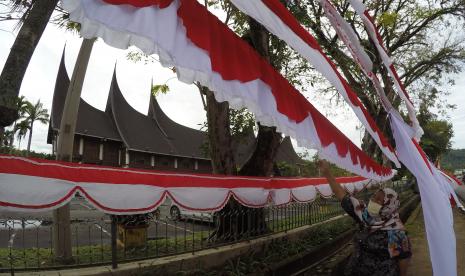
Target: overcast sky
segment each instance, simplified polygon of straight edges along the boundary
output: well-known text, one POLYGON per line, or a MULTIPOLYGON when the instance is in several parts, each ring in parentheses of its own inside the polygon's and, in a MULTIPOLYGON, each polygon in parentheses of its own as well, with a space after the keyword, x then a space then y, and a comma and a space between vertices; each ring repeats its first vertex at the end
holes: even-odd
MULTIPOLYGON (((109 47, 100 40, 94 45, 83 88, 82 98, 97 109, 104 110, 107 98, 114 66, 116 65, 118 83, 127 101, 139 112, 146 114, 148 109, 150 87, 152 77, 155 84, 161 84, 167 82, 170 88, 170 93, 158 97, 161 107, 174 121, 187 126, 198 129, 205 120, 205 115, 199 93, 195 86, 182 83, 176 80, 172 71, 156 63, 145 64, 141 62, 136 64, 126 58, 127 50, 121 50, 109 47)), ((50 111, 53 95, 53 91, 60 60, 65 43, 66 43, 66 65, 69 75, 71 75, 82 39, 76 34, 70 33, 49 24, 46 29, 33 56, 22 84, 20 94, 25 96, 29 101, 34 102, 40 99, 50 111)), ((448 99, 450 103, 456 104, 458 108, 449 113, 454 127, 453 148, 465 148, 465 72, 457 76, 456 85, 448 99)), ((359 124, 353 113, 345 108, 340 108, 342 112, 330 112, 328 118, 348 136, 351 140, 360 146, 360 132, 355 128, 359 124)), ((0 68, 2 70, 16 34, 13 30, 14 22, 0 22, 0 68)), ((51 146, 46 143, 48 125, 35 124, 32 144, 32 150, 51 153, 51 146)), ((323 107, 328 104, 323 98, 307 95, 316 107, 325 114, 323 107)), ((21 148, 26 147, 26 141, 22 141, 21 148)))

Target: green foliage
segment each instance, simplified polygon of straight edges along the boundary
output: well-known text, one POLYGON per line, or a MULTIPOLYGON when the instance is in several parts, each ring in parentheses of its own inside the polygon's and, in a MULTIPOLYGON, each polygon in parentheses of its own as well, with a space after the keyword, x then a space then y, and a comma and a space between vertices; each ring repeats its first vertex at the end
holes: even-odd
POLYGON ((326 242, 329 242, 340 235, 344 232, 352 228, 354 224, 350 218, 346 217, 317 226, 308 231, 303 237, 297 240, 290 240, 286 238, 273 240, 264 252, 258 254, 251 251, 245 255, 229 261, 222 270, 208 271, 202 275, 248 275, 252 273, 259 275, 261 273, 271 266, 291 257, 303 252, 312 250, 326 242))
POLYGON ((253 114, 247 111, 244 107, 243 109, 239 110, 230 109, 230 124, 231 134, 233 138, 241 139, 253 134, 254 131, 256 131, 255 119, 253 114))
POLYGON ((418 119, 424 131, 424 134, 420 142, 421 146, 425 152, 431 159, 434 162, 444 154, 451 148, 451 140, 454 134, 453 131, 453 125, 446 120, 438 119, 438 116, 431 111, 431 107, 436 105, 439 95, 438 90, 432 89, 431 93, 427 96, 421 97, 418 119))
POLYGON ((394 27, 397 20, 398 14, 394 12, 385 12, 381 14, 378 19, 379 24, 381 24, 385 29, 394 27))
MULTIPOLYGON (((311 160, 302 159, 302 164, 293 165, 286 162, 281 162, 277 163, 281 176, 290 177, 295 177, 299 176, 304 177, 320 177, 319 164, 319 159, 316 153, 311 160)), ((351 176, 352 174, 343 169, 340 168, 335 165, 330 164, 330 170, 332 174, 336 177, 351 176)))
MULTIPOLYGON (((27 150, 21 150, 7 146, 0 146, 0 154, 10 154, 16 156, 26 157, 27 155, 27 150)), ((32 151, 30 151, 28 156, 34 158, 44 159, 49 160, 56 160, 56 156, 51 154, 38 152, 32 151)))
POLYGON ((453 171, 461 169, 465 169, 465 149, 451 149, 448 153, 444 154, 442 158, 441 159, 441 166, 453 172, 453 171))
POLYGON ((453 136, 453 127, 451 123, 447 121, 443 120, 432 120, 427 123, 423 128, 425 133, 421 139, 420 145, 428 156, 434 161, 447 152, 451 147, 451 139, 453 136))
POLYGON ((160 85, 153 85, 151 89, 152 94, 155 96, 156 96, 160 94, 167 94, 170 90, 168 85, 166 84, 162 84, 160 85))

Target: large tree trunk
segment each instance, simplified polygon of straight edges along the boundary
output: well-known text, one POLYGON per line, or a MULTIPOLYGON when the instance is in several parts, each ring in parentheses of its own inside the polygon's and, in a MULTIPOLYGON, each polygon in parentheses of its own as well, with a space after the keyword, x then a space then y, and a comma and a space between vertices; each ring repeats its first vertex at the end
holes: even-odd
MULTIPOLYGON (((207 117, 209 144, 209 149, 212 162, 212 166, 214 174, 233 175, 237 174, 236 166, 232 149, 232 140, 230 128, 229 104, 226 102, 218 103, 214 97, 213 93, 203 86, 200 92, 206 95, 207 108, 207 117)), ((241 206, 231 198, 224 208, 215 215, 217 219, 215 219, 216 224, 215 229, 210 236, 209 239, 213 242, 229 241, 236 237, 238 232, 237 224, 233 218, 232 211, 241 206)))
MULTIPOLYGON (((272 127, 266 127, 259 124, 259 129, 257 139, 256 147, 251 157, 241 169, 239 173, 240 175, 259 176, 271 176, 273 173, 273 165, 277 150, 282 140, 281 134, 276 132, 276 128, 272 127)), ((250 34, 250 38, 252 45, 260 55, 262 55, 270 63, 269 48, 269 34, 267 30, 256 21, 249 17, 250 34)))
POLYGON ((16 109, 15 100, 19 93, 22 81, 31 58, 55 7, 57 4, 58 0, 37 0, 27 16, 15 40, 0 76, 0 129, 12 124, 18 118, 18 112, 16 109))
POLYGON ((205 87, 202 87, 202 93, 206 95, 207 103, 207 115, 208 131, 210 155, 212 162, 213 174, 233 175, 236 174, 236 167, 232 147, 232 141, 230 129, 229 105, 227 102, 219 103, 215 100, 213 93, 205 87))
MULTIPOLYGON (((237 240, 246 237, 248 238, 266 233, 268 230, 265 219, 265 213, 263 208, 249 208, 239 204, 235 200, 231 199, 225 207, 218 213, 218 224, 214 234, 215 240, 228 241, 237 240)), ((273 172, 274 159, 276 155, 277 149, 280 144, 282 139, 281 134, 277 133, 276 129, 259 125, 259 130, 256 142, 256 147, 252 155, 239 172, 240 175, 255 176, 271 176, 273 172)), ((268 50, 269 39, 268 32, 254 20, 250 18, 250 30, 249 43, 263 56, 269 61, 269 48, 268 50)))
POLYGON ((27 149, 26 156, 28 156, 30 151, 31 143, 32 139, 33 129, 34 121, 32 121, 31 124, 29 132, 29 135, 27 149))

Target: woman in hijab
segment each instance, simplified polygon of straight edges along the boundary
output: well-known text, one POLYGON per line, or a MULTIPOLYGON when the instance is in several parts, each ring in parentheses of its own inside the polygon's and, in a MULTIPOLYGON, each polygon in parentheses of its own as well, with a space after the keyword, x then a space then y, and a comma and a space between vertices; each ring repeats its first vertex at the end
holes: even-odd
POLYGON ((411 245, 405 231, 404 226, 399 217, 398 211, 400 204, 398 196, 396 192, 389 188, 381 189, 374 193, 367 205, 349 194, 336 182, 329 169, 329 164, 325 161, 321 161, 320 166, 323 175, 327 178, 333 192, 340 201, 342 207, 360 226, 360 230, 355 234, 354 241, 354 251, 345 269, 345 275, 374 275, 385 276, 398 275, 402 276, 406 275, 409 260, 411 256, 411 245))

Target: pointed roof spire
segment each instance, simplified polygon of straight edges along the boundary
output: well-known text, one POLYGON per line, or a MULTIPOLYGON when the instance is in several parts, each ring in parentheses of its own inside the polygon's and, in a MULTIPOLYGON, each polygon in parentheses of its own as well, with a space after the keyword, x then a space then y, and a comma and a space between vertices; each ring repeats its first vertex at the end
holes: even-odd
POLYGON ((145 115, 140 113, 131 106, 124 97, 119 87, 116 75, 116 66, 113 74, 107 106, 107 113, 111 113, 119 133, 127 147, 132 150, 171 155, 176 155, 176 150, 169 142, 164 134, 160 130, 152 119, 145 115))
MULTIPOLYGON (((110 117, 105 113, 97 109, 90 105, 81 98, 80 101, 77 121, 76 126, 76 134, 89 135, 95 137, 105 138, 119 141, 121 140, 110 117)), ((49 127, 49 132, 48 143, 51 143, 52 134, 52 130, 58 131, 60 127, 61 119, 70 81, 65 64, 65 45, 63 52, 57 75, 53 99, 50 124, 49 127)))

